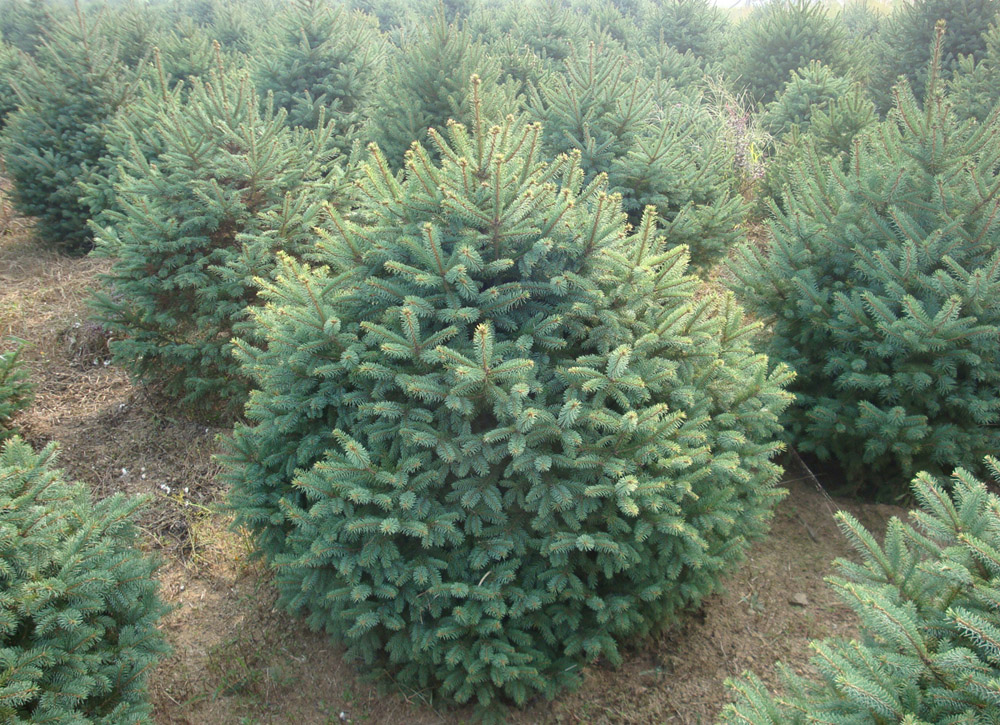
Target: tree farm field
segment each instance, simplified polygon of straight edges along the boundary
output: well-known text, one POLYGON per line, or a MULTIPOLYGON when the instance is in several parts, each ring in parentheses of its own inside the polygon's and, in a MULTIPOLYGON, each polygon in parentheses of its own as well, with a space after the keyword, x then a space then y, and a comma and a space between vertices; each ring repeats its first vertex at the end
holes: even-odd
MULTIPOLYGON (((149 496, 140 521, 144 547, 159 557, 162 595, 173 609, 160 624, 173 650, 149 679, 156 723, 163 725, 213 725, 253 723, 471 723, 471 710, 441 708, 426 694, 364 679, 325 634, 312 632, 298 620, 276 610, 270 575, 263 563, 252 558, 249 539, 231 527, 224 486, 216 480, 218 441, 228 430, 189 420, 110 362, 106 334, 90 318, 86 301, 107 261, 62 256, 33 241, 31 220, 16 217, 5 202, 0 210, 0 337, 31 341, 23 354, 37 387, 34 404, 12 421, 35 448, 57 440, 66 477, 87 483, 96 499, 118 492, 149 496)), ((848 510, 878 536, 891 516, 905 514, 904 508, 829 497, 825 490, 838 482, 818 478, 795 459, 787 459, 783 484, 789 495, 776 509, 770 536, 751 548, 746 562, 726 581, 724 593, 714 595, 681 623, 628 650, 620 669, 599 660, 588 665, 581 688, 552 701, 536 701, 510 717, 516 723, 711 723, 728 699, 723 680, 752 669, 771 687, 778 684, 774 663, 781 661, 803 673, 808 666, 809 640, 830 636, 853 636, 856 618, 823 582, 835 557, 850 553, 832 517, 836 509, 848 510)))

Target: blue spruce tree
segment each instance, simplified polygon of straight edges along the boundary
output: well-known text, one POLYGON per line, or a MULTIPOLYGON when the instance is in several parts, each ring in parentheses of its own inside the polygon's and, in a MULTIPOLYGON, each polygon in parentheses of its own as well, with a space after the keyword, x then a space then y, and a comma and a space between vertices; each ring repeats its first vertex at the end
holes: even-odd
POLYGON ((688 252, 657 235, 651 210, 630 233, 618 199, 600 181, 585 185, 576 154, 547 162, 541 151, 542 129, 520 117, 489 126, 474 90, 472 127, 451 123, 446 137, 432 131, 440 164, 419 143, 406 155, 406 173, 396 176, 375 147, 359 186, 360 207, 349 216, 334 213, 307 266, 286 257, 275 280, 263 282, 253 328, 236 344, 243 371, 257 385, 224 459, 238 523, 253 532, 262 555, 274 565, 281 605, 346 642, 352 655, 440 698, 490 708, 554 693, 579 681, 580 666, 599 657, 620 663, 620 642, 672 621, 716 588, 752 540, 763 534, 776 500, 778 419, 788 400, 785 368, 769 373, 767 361, 748 346, 754 330, 730 297, 715 297, 685 273, 688 252))

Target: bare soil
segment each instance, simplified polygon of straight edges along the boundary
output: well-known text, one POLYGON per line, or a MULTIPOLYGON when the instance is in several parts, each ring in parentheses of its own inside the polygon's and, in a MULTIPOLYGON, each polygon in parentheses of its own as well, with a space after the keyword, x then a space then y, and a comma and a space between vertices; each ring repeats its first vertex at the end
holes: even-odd
MULTIPOLYGON (((222 505, 225 493, 212 458, 221 431, 180 417, 109 362, 106 333, 90 320, 86 302, 107 263, 89 258, 71 259, 44 250, 31 238, 30 224, 13 216, 0 197, 0 345, 11 345, 10 336, 28 341, 25 356, 37 386, 36 403, 14 421, 33 445, 59 441, 62 465, 70 477, 86 482, 99 498, 119 490, 151 497, 141 521, 146 546, 161 557, 162 595, 176 607, 161 625, 174 649, 150 679, 156 722, 162 725, 212 725, 254 723, 457 723, 471 721, 470 710, 440 710, 426 693, 376 685, 359 675, 337 645, 273 608, 275 597, 266 569, 251 557, 251 543, 232 529, 222 505)), ((710 723, 727 700, 724 680, 750 669, 774 685, 776 661, 782 661, 801 672, 807 667, 810 638, 853 635, 855 619, 823 582, 835 557, 850 554, 831 516, 839 507, 850 511, 871 529, 881 533, 888 519, 904 509, 829 498, 823 484, 797 461, 791 462, 784 484, 790 494, 777 508, 770 537, 753 547, 745 564, 729 579, 726 593, 711 597, 682 624, 634 647, 618 670, 597 661, 586 670, 583 687, 552 702, 539 702, 509 718, 515 723, 710 723)))

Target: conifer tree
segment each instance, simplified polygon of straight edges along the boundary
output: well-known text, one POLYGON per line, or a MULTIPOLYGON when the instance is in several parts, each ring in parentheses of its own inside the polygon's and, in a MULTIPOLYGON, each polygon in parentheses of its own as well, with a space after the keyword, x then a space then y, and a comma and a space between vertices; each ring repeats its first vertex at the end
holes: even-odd
POLYGON ((30 383, 27 372, 20 357, 22 346, 17 347, 0 353, 0 442, 10 436, 9 420, 14 414, 28 406, 32 399, 34 386, 30 383))
POLYGON ((806 66, 792 71, 791 76, 775 100, 766 107, 762 114, 762 125, 774 138, 779 139, 792 130, 792 126, 796 126, 802 131, 807 131, 813 112, 826 107, 837 99, 847 94, 852 84, 848 78, 834 74, 828 67, 817 61, 813 61, 806 66))
POLYGON ((101 161, 107 152, 105 135, 107 123, 133 96, 135 84, 124 72, 103 13, 88 16, 83 13, 77 0, 75 14, 53 25, 34 59, 27 60, 22 66, 22 73, 13 83, 21 108, 8 118, 0 149, 6 162, 7 172, 14 184, 12 200, 19 214, 38 217, 37 234, 46 244, 74 253, 87 252, 93 243, 87 220, 100 210, 81 202, 81 182, 99 183, 101 161))
POLYGON ((1000 13, 1000 0, 915 0, 896 5, 892 14, 885 22, 878 36, 875 66, 879 72, 871 80, 874 94, 880 110, 889 110, 894 104, 893 88, 900 76, 906 77, 918 100, 923 100, 927 83, 926 70, 936 44, 935 26, 938 21, 945 21, 947 32, 940 45, 940 73, 948 79, 957 67, 961 55, 980 59, 986 51, 984 34, 1000 13))
POLYGON ((949 82, 949 87, 954 103, 956 115, 961 119, 973 118, 981 122, 987 119, 1000 101, 1000 25, 994 23, 983 36, 985 47, 978 58, 972 55, 960 56, 952 78, 949 82))
POLYGON ((855 139, 878 120, 874 105, 862 84, 834 74, 821 64, 814 63, 795 72, 778 98, 766 108, 760 119, 775 140, 758 195, 763 210, 772 202, 786 209, 784 190, 797 170, 805 164, 814 171, 835 163, 842 166, 853 146, 855 139))
POLYGON ((485 45, 473 39, 471 33, 463 27, 447 22, 442 8, 438 7, 434 14, 422 25, 414 30, 414 35, 391 60, 387 80, 379 88, 374 106, 379 109, 374 120, 372 135, 393 167, 402 166, 404 153, 414 141, 424 141, 429 128, 443 129, 449 120, 468 122, 472 115, 470 78, 476 74, 481 80, 480 96, 487 113, 498 117, 519 107, 515 83, 500 83, 501 65, 488 53, 485 45))
POLYGON ((18 109, 19 102, 12 81, 19 74, 22 61, 21 54, 14 46, 8 45, 0 35, 0 131, 2 131, 8 116, 18 109))
POLYGON ((0 35, 16 48, 25 53, 34 54, 44 39, 44 29, 57 16, 61 17, 64 13, 56 9, 49 0, 0 0, 0 35))
POLYGON ((662 42, 681 53, 690 52, 707 62, 713 62, 721 59, 728 29, 727 17, 718 6, 709 0, 665 0, 661 2, 649 3, 644 14, 644 31, 655 42, 662 42))
POLYGON ((745 204, 731 192, 728 163, 714 123, 698 102, 671 91, 659 92, 665 86, 644 76, 641 64, 631 62, 625 54, 591 44, 586 54, 574 54, 566 63, 564 73, 555 75, 530 98, 531 111, 544 125, 546 146, 553 155, 581 149, 581 165, 589 181, 604 172, 612 190, 621 194, 631 222, 637 225, 646 206, 653 206, 671 244, 688 245, 694 265, 703 268, 718 258, 739 236, 738 226, 743 219, 745 204))
POLYGON ((814 0, 770 0, 753 10, 748 18, 736 29, 732 52, 727 58, 729 72, 752 96, 758 104, 764 105, 773 100, 789 79, 791 72, 808 65, 812 61, 819 61, 838 74, 846 74, 850 65, 844 30, 837 17, 831 17, 823 4, 814 0))
POLYGON ((538 692, 548 696, 579 680, 580 665, 600 656, 619 663, 619 642, 670 621, 714 589, 751 540, 762 534, 775 500, 777 419, 787 402, 785 369, 767 374, 767 362, 747 345, 754 330, 730 297, 715 297, 685 272, 686 252, 657 236, 651 211, 631 234, 616 198, 599 183, 585 185, 574 155, 545 162, 538 125, 512 117, 493 127, 477 112, 471 131, 452 122, 447 140, 434 130, 440 165, 417 143, 407 155, 406 175, 394 175, 376 146, 364 171, 358 208, 349 219, 334 213, 309 267, 286 258, 275 280, 263 283, 251 335, 237 342, 239 359, 257 387, 224 457, 238 524, 254 532, 261 553, 275 566, 281 605, 346 642, 352 655, 446 701, 522 704, 538 692))
POLYGON ((343 148, 350 149, 355 130, 372 113, 370 106, 377 82, 381 82, 384 57, 384 40, 373 18, 357 12, 351 13, 342 7, 335 9, 325 0, 297 0, 278 20, 279 30, 271 51, 263 55, 256 73, 258 90, 263 94, 273 93, 276 105, 287 110, 289 124, 315 129, 322 117, 334 121, 343 148))
POLYGON ((16 437, 0 447, 0 711, 0 721, 14 725, 40 723, 114 725, 150 722, 151 712, 145 685, 148 672, 168 649, 156 622, 167 609, 158 597, 154 563, 139 551, 132 517, 140 502, 119 495, 92 504, 85 485, 65 482, 60 472, 52 468, 56 449, 52 443, 38 454, 16 437))
POLYGON ((146 93, 142 102, 114 126, 122 163, 115 189, 115 206, 103 216, 97 231, 96 253, 114 260, 95 303, 99 318, 116 335, 110 346, 115 360, 140 379, 157 385, 192 408, 228 413, 241 407, 247 386, 229 355, 230 340, 256 295, 251 280, 270 275, 277 250, 296 255, 311 241, 311 231, 324 200, 335 200, 345 172, 333 160, 336 150, 331 123, 316 131, 292 130, 285 122, 285 113, 260 102, 246 73, 228 72, 221 67, 205 80, 195 79, 188 95, 179 88, 146 93))
POLYGON ((853 482, 869 484, 884 497, 906 492, 899 482, 919 470, 937 471, 978 460, 1000 447, 1000 191, 995 172, 1000 159, 1000 126, 996 114, 983 126, 955 121, 934 63, 927 102, 921 107, 904 81, 897 89, 897 107, 889 119, 870 130, 844 166, 803 165, 789 189, 786 211, 774 209, 769 250, 743 246, 732 266, 736 289, 756 315, 771 326, 770 354, 796 369, 797 402, 788 415, 790 435, 798 449, 840 462, 853 482))
MULTIPOLYGON (((861 561, 837 560, 840 575, 826 580, 859 617, 861 634, 858 640, 828 639, 812 643, 815 678, 802 677, 783 667, 784 692, 773 696, 754 674, 729 684, 737 699, 724 709, 720 723, 752 725, 802 725, 809 723, 995 724, 1000 710, 1000 615, 997 604, 1000 587, 1000 498, 966 470, 957 469, 950 484, 951 496, 942 484, 923 472, 912 482, 912 491, 921 508, 910 513, 911 525, 891 518, 882 546, 853 516, 841 511, 837 516, 839 524, 861 561)), ((995 459, 987 459, 988 467, 1000 484, 1000 467, 995 459)))

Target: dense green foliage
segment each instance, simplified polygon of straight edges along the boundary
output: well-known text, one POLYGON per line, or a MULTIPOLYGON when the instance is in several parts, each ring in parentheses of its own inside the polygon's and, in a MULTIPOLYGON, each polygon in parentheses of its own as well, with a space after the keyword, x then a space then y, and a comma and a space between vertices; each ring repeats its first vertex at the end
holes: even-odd
MULTIPOLYGON (((721 723, 753 725, 796 725, 810 723, 993 723, 1000 712, 1000 613, 996 607, 1000 580, 1000 498, 963 468, 956 471, 948 488, 925 473, 913 480, 912 491, 921 508, 911 513, 912 525, 891 518, 882 546, 852 515, 842 512, 836 517, 861 562, 837 560, 840 575, 827 580, 860 619, 861 634, 858 640, 829 639, 812 643, 815 678, 803 678, 784 667, 785 692, 774 697, 755 675, 730 684, 738 699, 724 710, 721 723)), ((1000 484, 1000 467, 994 458, 987 464, 1000 484)))
POLYGON ((710 0, 665 0, 651 3, 644 14, 645 30, 655 43, 661 41, 682 53, 690 51, 695 55, 709 62, 719 60, 723 54, 728 23, 726 13, 710 0))
POLYGON ((484 44, 474 40, 470 32, 448 22, 442 12, 438 12, 414 31, 415 37, 407 42, 391 61, 386 80, 379 89, 374 105, 379 111, 374 119, 372 135, 393 167, 402 166, 404 154, 414 141, 425 142, 428 128, 444 129, 449 120, 468 122, 472 119, 472 75, 481 78, 480 96, 487 112, 496 117, 518 108, 515 96, 519 84, 512 82, 500 83, 501 64, 488 55, 484 44))
POLYGON ((830 16, 822 4, 814 0, 774 0, 754 9, 751 14, 737 29, 727 59, 729 71, 760 105, 773 100, 788 80, 792 71, 806 66, 812 61, 819 61, 839 75, 849 70, 849 55, 845 32, 837 18, 830 16))
POLYGON ((261 287, 268 305, 254 310, 255 334, 238 343, 240 360, 257 385, 246 411, 251 424, 238 426, 226 460, 237 522, 253 531, 262 553, 274 564, 282 605, 347 642, 353 655, 391 671, 396 680, 455 701, 491 706, 501 698, 521 704, 537 692, 549 696, 578 681, 580 665, 599 656, 620 662, 619 642, 670 621, 718 587, 721 577, 765 529, 776 492, 777 419, 788 400, 784 368, 767 374, 768 362, 746 345, 754 329, 731 300, 706 293, 686 271, 686 251, 657 236, 651 213, 629 234, 617 199, 599 183, 586 185, 574 156, 544 161, 539 127, 514 118, 491 127, 477 114, 472 132, 452 123, 447 141, 433 133, 442 163, 435 165, 421 145, 410 151, 404 178, 391 175, 380 152, 372 151, 354 220, 336 215, 317 246, 316 268, 285 261, 276 280, 261 287))
POLYGON ((139 503, 117 496, 93 504, 84 485, 64 482, 61 473, 52 468, 55 456, 54 444, 37 453, 16 437, 0 448, 0 721, 16 725, 39 723, 114 725, 149 722, 151 713, 145 688, 147 673, 167 649, 156 624, 166 608, 158 597, 154 563, 136 549, 136 534, 131 518, 139 503))
POLYGON ((5 42, 0 35, 0 130, 1 132, 8 116, 18 109, 19 103, 15 90, 11 82, 19 72, 22 59, 19 51, 13 46, 5 42))
POLYGON ((563 73, 553 74, 530 101, 532 115, 543 123, 545 147, 552 156, 581 149, 581 165, 588 182, 605 173, 611 190, 621 194, 631 223, 637 226, 646 207, 653 207, 671 245, 688 245, 693 264, 702 268, 717 260, 740 235, 739 227, 745 211, 743 200, 731 193, 729 161, 719 140, 720 130, 696 98, 690 99, 673 91, 670 84, 659 83, 642 74, 642 66, 611 48, 599 48, 592 44, 586 54, 575 54, 568 59, 563 73))
POLYGON ((167 393, 199 407, 219 406, 230 413, 242 407, 247 385, 229 356, 230 340, 246 306, 256 298, 252 278, 269 275, 277 250, 296 255, 308 242, 324 201, 334 199, 343 171, 331 160, 335 153, 332 123, 314 131, 294 130, 285 124, 284 112, 260 104, 246 74, 218 72, 205 81, 195 80, 189 94, 182 89, 150 91, 114 127, 115 143, 122 149, 120 179, 115 185, 116 201, 97 227, 97 252, 114 260, 111 269, 103 278, 105 289, 95 304, 102 323, 116 334, 110 346, 115 360, 142 380, 162 386, 167 393))
POLYGON ((872 80, 873 91, 880 106, 884 111, 894 104, 891 90, 900 76, 906 78, 918 99, 923 99, 928 78, 926 73, 935 41, 935 24, 942 19, 946 24, 946 33, 940 49, 941 69, 945 77, 949 77, 958 64, 961 54, 978 59, 984 55, 986 46, 983 35, 1000 11, 1000 0, 914 0, 896 5, 891 16, 886 20, 878 36, 875 63, 878 73, 872 80))
POLYGON ((997 104, 1000 85, 1000 25, 994 24, 983 36, 985 48, 978 58, 972 55, 961 56, 954 74, 949 85, 956 115, 963 119, 974 118, 980 122, 985 121, 991 114, 997 104))
POLYGON ((28 372, 24 367, 19 355, 24 347, 20 346, 0 353, 0 442, 10 436, 9 419, 16 413, 29 405, 33 395, 33 385, 29 382, 28 372))
POLYGON ((863 86, 844 77, 835 75, 822 64, 814 63, 793 73, 781 94, 760 114, 760 121, 772 134, 774 144, 758 194, 759 206, 766 211, 774 203, 787 210, 785 191, 792 182, 792 177, 805 167, 808 173, 824 173, 828 165, 835 164, 842 168, 857 137, 878 120, 875 109, 863 86))
POLYGON ((46 244, 71 252, 87 252, 93 241, 86 221, 98 211, 80 201, 80 182, 93 181, 107 151, 105 137, 108 120, 130 100, 134 86, 126 78, 103 13, 87 16, 78 9, 74 15, 47 28, 47 38, 32 61, 22 63, 22 75, 13 81, 21 109, 8 117, 0 147, 6 163, 7 173, 14 183, 13 202, 19 213, 38 218, 37 234, 46 244))
MULTIPOLYGON (((106 327, 113 361, 187 415, 239 423, 226 456, 238 521, 274 568, 282 606, 329 630, 374 670, 443 703, 477 701, 485 714, 579 682, 584 665, 599 658, 616 664, 628 639, 678 619, 717 587, 771 515, 778 440, 860 493, 903 497, 915 471, 969 469, 1000 449, 1000 0, 767 0, 724 9, 709 0, 0 0, 0 242, 4 266, 22 252, 7 212, 34 216, 40 242, 73 253, 97 246, 102 285, 93 309, 106 327)), ((31 389, 14 351, 0 355, 0 437, 31 389)))
POLYGON ((775 100, 766 107, 761 115, 764 127, 774 138, 779 139, 789 132, 794 125, 803 131, 807 129, 814 112, 826 108, 837 99, 848 93, 852 82, 847 78, 835 74, 827 67, 815 60, 806 66, 792 71, 791 76, 775 100))
POLYGON ((891 117, 869 132, 843 169, 812 164, 794 177, 784 212, 775 210, 769 250, 745 245, 731 269, 736 287, 752 311, 770 323, 769 352, 795 369, 797 402, 787 418, 790 436, 799 449, 839 461, 854 482, 866 482, 886 496, 905 493, 899 481, 919 470, 941 470, 978 460, 1000 447, 1000 230, 1000 186, 993 179, 1000 158, 999 125, 996 116, 983 126, 957 123, 936 77, 923 108, 904 83, 898 90, 898 105, 891 117))
POLYGON ((349 150, 357 128, 374 111, 370 106, 376 85, 380 82, 384 56, 383 39, 372 17, 331 6, 327 0, 295 0, 278 20, 279 32, 274 39, 272 52, 260 58, 257 86, 261 93, 273 93, 276 105, 287 110, 290 125, 316 128, 323 118, 336 120, 335 134, 341 141, 341 146, 349 150))

